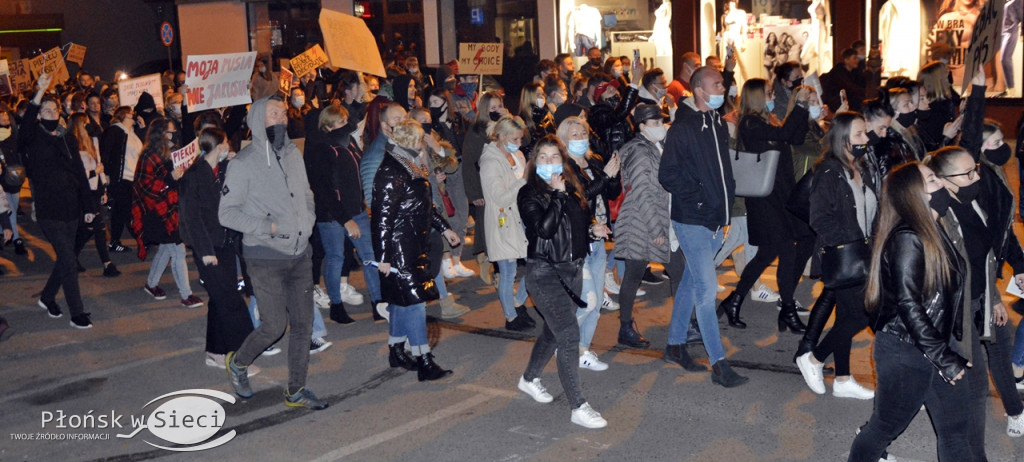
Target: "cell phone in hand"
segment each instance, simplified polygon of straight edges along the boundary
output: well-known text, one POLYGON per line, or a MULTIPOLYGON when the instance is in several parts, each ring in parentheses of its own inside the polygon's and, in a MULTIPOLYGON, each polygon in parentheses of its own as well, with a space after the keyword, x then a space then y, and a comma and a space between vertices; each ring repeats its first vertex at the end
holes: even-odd
POLYGON ((640 51, 638 48, 634 48, 636 49, 633 49, 633 66, 635 67, 639 67, 640 65, 640 51))
POLYGON ((848 105, 848 102, 846 93, 845 89, 841 90, 840 91, 841 102, 848 105))

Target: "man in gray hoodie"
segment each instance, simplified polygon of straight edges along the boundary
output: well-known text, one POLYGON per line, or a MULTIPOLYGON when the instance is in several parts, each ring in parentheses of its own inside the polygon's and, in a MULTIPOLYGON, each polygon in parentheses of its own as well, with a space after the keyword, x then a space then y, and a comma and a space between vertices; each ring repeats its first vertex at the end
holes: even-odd
POLYGON ((289 367, 289 381, 285 396, 287 405, 319 410, 329 406, 304 387, 310 351, 308 347, 313 317, 313 287, 309 239, 315 220, 313 196, 308 183, 301 152, 286 134, 286 108, 282 99, 273 96, 255 101, 248 111, 247 122, 252 134, 252 143, 241 151, 230 163, 230 174, 226 176, 218 215, 221 225, 243 233, 243 249, 256 297, 260 302, 261 325, 250 334, 236 352, 227 353, 226 364, 232 385, 237 395, 247 399, 254 394, 248 382, 247 367, 290 326, 288 359, 289 367))

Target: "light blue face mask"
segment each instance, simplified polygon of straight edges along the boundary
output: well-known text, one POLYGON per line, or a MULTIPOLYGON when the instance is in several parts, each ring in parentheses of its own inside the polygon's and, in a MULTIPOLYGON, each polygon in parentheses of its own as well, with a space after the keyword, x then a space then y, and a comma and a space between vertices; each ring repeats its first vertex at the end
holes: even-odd
POLYGON ((514 153, 519 150, 519 146, 509 142, 510 143, 506 143, 505 147, 508 153, 514 153))
POLYGON ((816 120, 821 116, 822 109, 821 106, 812 106, 808 108, 810 114, 810 118, 816 120))
POLYGON ((724 103, 725 99, 725 95, 710 95, 709 100, 706 104, 713 109, 719 109, 724 103))
POLYGON ((544 180, 550 182, 555 174, 562 174, 563 170, 563 166, 560 162, 555 164, 536 164, 536 173, 544 180))
POLYGON ((589 149, 589 140, 570 140, 568 143, 568 150, 569 154, 575 157, 583 157, 589 149))
POLYGON ((775 103, 774 100, 769 100, 765 102, 766 106, 766 110, 769 112, 773 112, 775 107, 775 103))

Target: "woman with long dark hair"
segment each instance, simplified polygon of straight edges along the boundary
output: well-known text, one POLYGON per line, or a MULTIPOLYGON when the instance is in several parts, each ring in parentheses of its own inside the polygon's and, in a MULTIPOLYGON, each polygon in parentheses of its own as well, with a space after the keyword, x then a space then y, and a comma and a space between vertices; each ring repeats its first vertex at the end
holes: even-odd
POLYGON ((508 113, 500 94, 494 91, 489 91, 481 95, 477 103, 475 117, 465 135, 462 147, 463 178, 467 200, 472 206, 470 211, 475 223, 472 251, 479 266, 479 276, 485 284, 492 284, 493 272, 487 256, 485 217, 486 202, 484 198, 479 165, 485 146, 489 143, 491 130, 500 118, 508 113))
POLYGON ((865 299, 866 309, 874 316, 873 327, 876 333, 874 353, 877 381, 877 392, 872 416, 853 442, 848 461, 877 461, 885 449, 907 426, 924 404, 937 434, 937 454, 940 461, 972 461, 971 447, 973 443, 968 437, 970 402, 968 386, 960 383, 971 364, 951 347, 951 341, 962 336, 962 319, 965 264, 950 238, 936 220, 947 213, 951 198, 939 179, 928 167, 910 162, 893 170, 886 181, 882 196, 877 239, 873 246, 865 299))
POLYGON ((526 184, 519 190, 517 199, 529 241, 526 276, 528 289, 544 319, 544 329, 534 346, 526 369, 517 386, 539 403, 548 403, 554 400, 538 378, 555 351, 559 377, 572 411, 571 422, 589 428, 604 428, 608 423, 583 397, 578 374, 579 342, 579 328, 576 321, 576 311, 580 306, 579 295, 583 287, 583 262, 587 255, 590 238, 607 238, 607 228, 593 223, 582 184, 573 172, 566 149, 555 136, 548 135, 535 144, 534 157, 526 166, 526 184))
POLYGON ((76 113, 71 116, 71 128, 68 134, 67 144, 71 148, 76 148, 81 158, 86 176, 92 196, 91 201, 98 204, 97 219, 89 223, 80 226, 75 247, 76 255, 80 253, 90 238, 94 239, 97 252, 104 267, 103 276, 108 277, 115 277, 121 274, 110 258, 107 243, 105 220, 109 219, 109 213, 106 190, 109 185, 109 179, 106 174, 95 142, 88 132, 89 117, 84 113, 76 113))
MULTIPOLYGON (((810 199, 810 224, 817 235, 817 245, 825 249, 822 255, 823 267, 832 262, 838 252, 866 245, 866 241, 871 237, 876 215, 879 178, 866 158, 868 138, 865 120, 859 113, 841 112, 833 120, 833 125, 826 137, 828 149, 815 169, 810 199)), ((822 373, 823 361, 830 355, 834 355, 836 376, 833 386, 833 396, 860 399, 872 399, 873 392, 859 385, 850 374, 850 352, 853 336, 869 324, 863 306, 864 281, 853 280, 841 286, 830 286, 831 281, 826 281, 826 289, 833 289, 837 300, 837 320, 833 327, 821 342, 811 351, 797 357, 796 362, 808 386, 817 394, 824 394, 826 390, 822 373)))

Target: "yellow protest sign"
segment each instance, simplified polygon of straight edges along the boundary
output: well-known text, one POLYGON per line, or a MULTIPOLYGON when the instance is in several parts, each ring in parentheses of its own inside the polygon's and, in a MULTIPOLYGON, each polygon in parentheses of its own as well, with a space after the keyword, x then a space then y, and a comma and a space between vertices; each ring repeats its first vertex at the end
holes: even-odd
POLYGON ((503 61, 503 45, 499 43, 459 43, 459 56, 458 63, 459 73, 464 74, 472 74, 497 75, 502 73, 503 61))
POLYGON ((300 77, 308 73, 313 71, 324 64, 328 64, 328 58, 321 46, 318 44, 290 60, 291 67, 296 76, 300 77))
MULTIPOLYGON (((363 72, 378 76, 385 76, 385 70, 376 41, 363 19, 350 15, 331 10, 325 8, 321 10, 319 21, 331 66, 363 72)), ((292 67, 298 77, 303 75, 296 68, 293 60, 292 67)))

